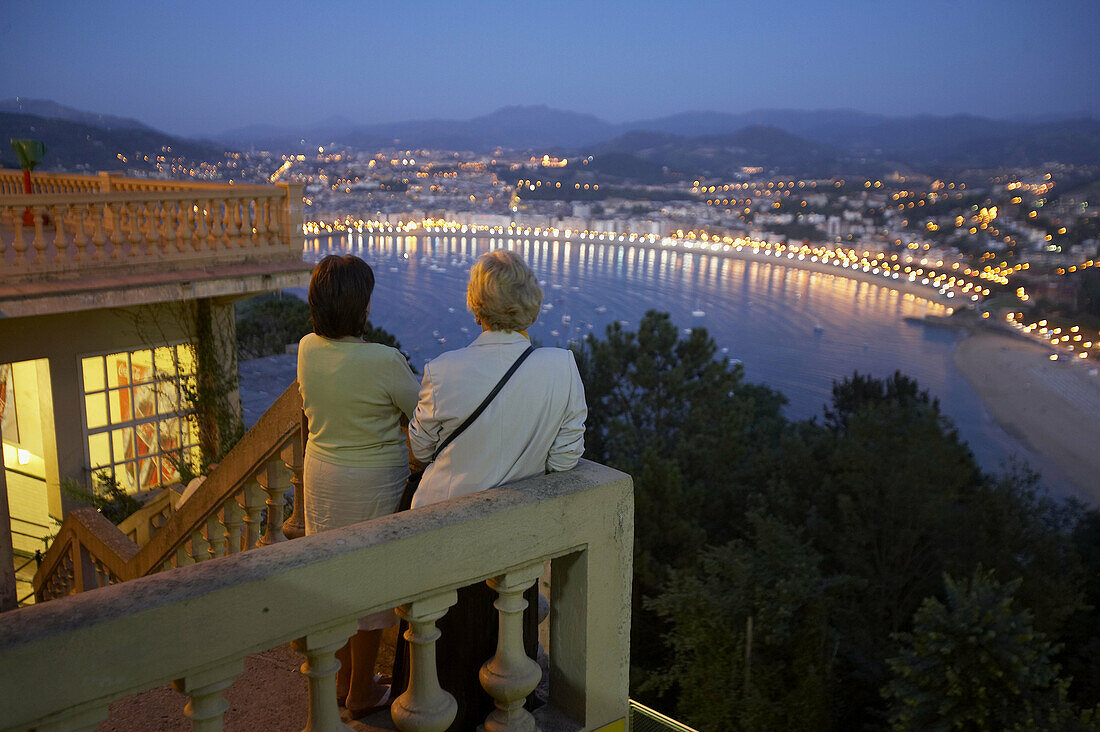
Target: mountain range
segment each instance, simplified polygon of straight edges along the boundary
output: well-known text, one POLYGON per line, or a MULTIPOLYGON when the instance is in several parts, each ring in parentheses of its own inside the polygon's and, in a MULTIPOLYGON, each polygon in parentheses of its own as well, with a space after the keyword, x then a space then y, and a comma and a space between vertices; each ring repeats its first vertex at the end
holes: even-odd
POLYGON ((964 168, 1019 167, 1052 162, 1100 166, 1100 121, 1092 116, 999 120, 972 115, 892 117, 844 109, 808 111, 792 110, 760 110, 738 114, 708 111, 686 112, 629 123, 610 123, 592 115, 554 109, 546 106, 509 106, 470 120, 444 119, 365 124, 338 117, 297 128, 257 125, 209 135, 207 140, 196 141, 163 134, 136 120, 78 110, 45 100, 16 99, 0 101, 0 131, 26 130, 28 117, 48 119, 51 133, 63 138, 61 126, 71 123, 75 142, 101 144, 106 150, 134 148, 117 141, 145 135, 160 136, 175 149, 187 147, 202 155, 215 148, 301 151, 321 145, 367 150, 428 148, 485 152, 501 148, 576 155, 629 155, 649 164, 675 170, 725 171, 747 165, 760 165, 786 172, 840 173, 871 168, 958 170, 964 168))

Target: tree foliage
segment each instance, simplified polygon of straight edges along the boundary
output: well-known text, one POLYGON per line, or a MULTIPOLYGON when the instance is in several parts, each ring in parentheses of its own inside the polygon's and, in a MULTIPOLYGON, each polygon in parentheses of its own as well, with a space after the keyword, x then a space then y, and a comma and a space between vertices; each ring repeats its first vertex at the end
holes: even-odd
POLYGON ((589 407, 587 457, 629 472, 635 480, 635 571, 632 626, 632 695, 708 729, 849 728, 880 727, 888 721, 882 689, 891 677, 887 659, 898 653, 894 634, 913 632, 913 616, 928 600, 947 601, 942 576, 969 577, 980 565, 1011 582, 1013 599, 1052 644, 1046 653, 1063 661, 1083 683, 1067 681, 1067 700, 1084 707, 1095 704, 1100 655, 1086 651, 1096 646, 1100 592, 1087 579, 1100 569, 1100 520, 1077 506, 1056 503, 1042 493, 1033 474, 1017 468, 995 476, 983 473, 934 398, 900 372, 883 378, 857 374, 836 384, 822 422, 786 420, 782 394, 744 380, 742 368, 718 356, 715 344, 701 328, 682 338, 666 314, 649 312, 632 333, 613 323, 602 340, 590 336, 577 354, 589 407), (755 624, 751 669, 745 661, 748 617, 755 624), (1062 637, 1076 642, 1062 649, 1062 637))
MULTIPOLYGON (((308 304, 296 297, 287 293, 269 293, 250 298, 236 306, 236 324, 239 359, 246 360, 285 353, 287 345, 296 343, 313 329, 312 320, 308 304)), ((364 340, 402 349, 395 336, 381 328, 375 327, 368 320, 364 340)))
POLYGON ((1015 608, 1014 595, 1022 581, 1018 579, 1002 585, 992 573, 978 568, 969 580, 958 581, 944 575, 944 602, 932 596, 924 601, 913 619, 913 632, 896 635, 902 645, 900 653, 888 661, 893 676, 883 691, 890 704, 889 721, 895 730, 1012 729, 1063 729, 1084 728, 1083 720, 1067 701, 1068 681, 1059 676, 1060 666, 1053 660, 1057 649, 1043 634, 1034 629, 1030 611, 1015 608))
POLYGON ((665 676, 654 679, 653 684, 679 687, 678 718, 701 729, 814 730, 830 727, 832 715, 834 632, 829 623, 834 581, 827 580, 821 569, 822 557, 794 529, 777 518, 753 512, 746 517, 751 527, 749 538, 706 550, 688 570, 674 571, 665 592, 650 603, 669 625, 666 642, 673 655, 665 676))

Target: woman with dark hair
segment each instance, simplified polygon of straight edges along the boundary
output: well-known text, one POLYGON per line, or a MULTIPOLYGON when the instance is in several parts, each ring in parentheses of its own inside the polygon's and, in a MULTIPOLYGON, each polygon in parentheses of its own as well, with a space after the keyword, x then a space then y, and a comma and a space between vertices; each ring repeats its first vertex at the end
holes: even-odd
MULTIPOLYGON (((409 473, 407 444, 401 427, 415 409, 419 386, 403 355, 392 347, 363 341, 375 278, 369 265, 356 256, 327 256, 316 265, 307 294, 315 331, 300 340, 296 373, 309 433, 303 461, 306 535, 346 526, 395 512, 409 473)), ((342 665, 337 677, 337 694, 356 717, 388 704, 390 688, 379 683, 374 672, 382 629, 396 625, 396 617, 391 609, 359 619, 357 633, 337 655, 342 665)))

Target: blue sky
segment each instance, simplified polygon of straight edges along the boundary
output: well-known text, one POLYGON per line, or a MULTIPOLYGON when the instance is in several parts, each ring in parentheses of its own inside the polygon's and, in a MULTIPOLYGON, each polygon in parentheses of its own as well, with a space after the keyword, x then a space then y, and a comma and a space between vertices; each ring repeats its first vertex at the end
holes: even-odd
POLYGON ((738 112, 764 108, 849 108, 894 115, 971 113, 999 117, 1100 110, 1100 0, 992 1, 773 0, 769 2, 617 2, 558 0, 540 2, 316 1, 191 0, 185 3, 88 1, 8 2, 0 29, 0 97, 46 98, 74 107, 137 118, 172 133, 215 133, 247 124, 306 125, 337 115, 362 123, 417 118, 470 118, 509 104, 545 104, 620 122, 692 110, 738 112))

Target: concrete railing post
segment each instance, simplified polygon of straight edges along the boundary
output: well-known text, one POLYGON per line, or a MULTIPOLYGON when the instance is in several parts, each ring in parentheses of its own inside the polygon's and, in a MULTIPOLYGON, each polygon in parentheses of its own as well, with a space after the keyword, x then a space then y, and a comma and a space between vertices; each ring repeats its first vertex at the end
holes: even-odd
POLYGON ((450 591, 397 607, 397 614, 410 624, 405 636, 410 648, 410 673, 408 689, 391 706, 391 716, 396 728, 402 732, 442 732, 448 728, 457 714, 457 702, 453 696, 440 687, 437 670, 435 643, 442 634, 434 625, 457 601, 457 592, 450 591))
POLYGON ((304 471, 304 450, 306 437, 308 430, 306 419, 303 411, 301 422, 302 426, 301 430, 291 437, 290 441, 283 454, 287 467, 291 474, 290 481, 293 487, 293 514, 282 524, 283 532, 288 539, 295 539, 305 535, 305 519, 303 477, 304 471))
POLYGON ((287 541, 282 529, 285 500, 285 494, 290 485, 289 472, 280 457, 269 461, 266 466, 266 470, 260 476, 260 483, 266 494, 267 519, 266 524, 266 534, 257 542, 259 546, 287 541))
POLYGON ((523 634, 523 613, 528 604, 522 595, 542 574, 543 566, 541 562, 490 579, 486 582, 499 595, 494 605, 499 615, 497 653, 481 667, 479 674, 482 687, 495 700, 496 708, 488 717, 480 729, 486 732, 533 732, 536 728, 534 717, 523 708, 526 697, 535 689, 541 677, 541 669, 537 662, 525 654, 523 634))
POLYGON ((222 694, 244 670, 243 658, 173 681, 173 686, 176 690, 189 696, 189 700, 184 710, 185 715, 190 718, 195 732, 222 732, 224 712, 230 707, 222 694))
POLYGON ((303 732, 342 732, 350 729, 341 721, 335 690, 335 676, 341 665, 334 655, 356 631, 354 623, 330 628, 310 634, 293 642, 293 647, 306 656, 307 660, 301 667, 301 671, 309 679, 309 711, 308 720, 303 732))

